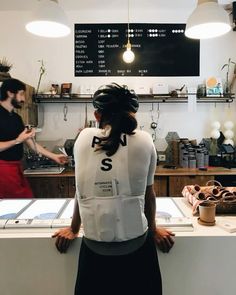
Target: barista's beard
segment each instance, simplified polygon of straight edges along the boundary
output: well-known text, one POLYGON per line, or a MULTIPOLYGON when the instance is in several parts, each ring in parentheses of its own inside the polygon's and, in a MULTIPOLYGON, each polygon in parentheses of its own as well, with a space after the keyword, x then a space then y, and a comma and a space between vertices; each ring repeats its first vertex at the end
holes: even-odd
POLYGON ((18 102, 15 96, 11 101, 12 106, 17 109, 21 109, 22 107, 22 102, 18 102))

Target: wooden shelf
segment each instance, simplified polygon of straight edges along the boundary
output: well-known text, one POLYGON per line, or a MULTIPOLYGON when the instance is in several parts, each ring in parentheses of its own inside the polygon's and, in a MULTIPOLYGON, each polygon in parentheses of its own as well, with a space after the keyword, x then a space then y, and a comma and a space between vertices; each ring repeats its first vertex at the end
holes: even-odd
POLYGON ((67 96, 53 95, 44 94, 34 95, 34 101, 37 103, 91 103, 92 101, 92 95, 88 94, 80 95, 82 94, 71 94, 67 96))
MULTIPOLYGON (((34 101, 37 103, 92 103, 92 95, 88 94, 73 94, 66 96, 54 95, 54 96, 46 94, 39 94, 41 95, 34 96, 34 101)), ((197 94, 194 94, 188 93, 188 95, 179 97, 172 97, 166 94, 161 95, 143 94, 138 95, 139 99, 139 103, 187 103, 188 101, 188 96, 192 96, 197 94)), ((201 97, 196 99, 197 103, 231 103, 233 102, 235 97, 234 94, 233 94, 221 97, 201 97)))

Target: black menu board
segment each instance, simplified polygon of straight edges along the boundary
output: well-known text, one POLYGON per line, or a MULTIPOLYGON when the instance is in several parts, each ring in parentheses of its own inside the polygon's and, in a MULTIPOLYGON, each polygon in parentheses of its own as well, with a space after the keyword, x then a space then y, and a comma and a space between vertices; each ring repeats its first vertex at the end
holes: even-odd
POLYGON ((135 54, 135 59, 133 63, 128 64, 123 61, 122 56, 126 48, 128 31, 127 24, 75 24, 74 32, 75 34, 74 38, 75 76, 199 76, 199 67, 200 41, 187 38, 184 34, 185 28, 185 24, 155 24, 151 23, 147 24, 135 23, 131 23, 129 33, 132 46, 132 50, 135 54))

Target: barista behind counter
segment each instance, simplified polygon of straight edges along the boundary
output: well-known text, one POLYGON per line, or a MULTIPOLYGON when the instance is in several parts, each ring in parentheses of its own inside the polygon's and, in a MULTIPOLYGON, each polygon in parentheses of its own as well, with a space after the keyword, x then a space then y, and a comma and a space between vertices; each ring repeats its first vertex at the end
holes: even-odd
POLYGON ((22 119, 18 114, 14 112, 14 108, 21 108, 23 103, 25 102, 25 93, 26 87, 24 83, 16 79, 7 79, 2 84, 0 92, 0 198, 30 198, 34 196, 28 182, 24 176, 21 163, 23 156, 23 144, 24 142, 33 150, 51 159, 60 164, 63 164, 67 162, 67 157, 62 154, 55 154, 46 150, 40 145, 34 142, 33 139, 35 135, 35 130, 25 128, 22 119))

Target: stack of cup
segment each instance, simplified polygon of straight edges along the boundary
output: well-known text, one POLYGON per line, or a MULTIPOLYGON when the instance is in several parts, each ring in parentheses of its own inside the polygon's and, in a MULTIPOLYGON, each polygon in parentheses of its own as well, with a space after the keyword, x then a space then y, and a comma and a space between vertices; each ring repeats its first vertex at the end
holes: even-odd
POLYGON ((198 221, 201 225, 205 225, 210 226, 215 225, 215 220, 216 208, 216 204, 211 202, 201 202, 203 203, 199 204, 199 216, 198 221))

